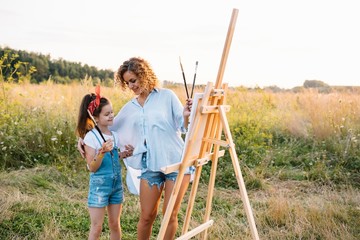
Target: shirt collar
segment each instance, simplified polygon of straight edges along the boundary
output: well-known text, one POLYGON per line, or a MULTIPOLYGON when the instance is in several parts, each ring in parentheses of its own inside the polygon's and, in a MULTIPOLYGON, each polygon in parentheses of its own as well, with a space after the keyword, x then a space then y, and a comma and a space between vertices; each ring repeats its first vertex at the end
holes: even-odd
MULTIPOLYGON (((153 93, 154 92, 158 93, 160 90, 159 88, 155 87, 154 89, 150 91, 149 95, 153 93)), ((137 103, 136 97, 135 96, 132 100, 131 98, 131 102, 136 103, 137 103)))

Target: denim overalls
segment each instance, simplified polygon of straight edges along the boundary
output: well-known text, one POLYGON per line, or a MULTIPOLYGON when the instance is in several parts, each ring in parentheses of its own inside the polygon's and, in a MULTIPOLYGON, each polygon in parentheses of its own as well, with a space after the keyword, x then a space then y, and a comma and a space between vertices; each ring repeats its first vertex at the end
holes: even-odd
MULTIPOLYGON (((113 133, 112 133, 114 140, 114 147, 112 151, 113 156, 108 152, 105 153, 101 164, 99 168, 96 172, 91 172, 90 175, 89 187, 88 202, 88 207, 104 207, 110 204, 121 204, 123 201, 123 191, 121 171, 121 165, 119 161, 119 157, 117 149, 116 141, 113 133)), ((90 131, 95 135, 100 145, 104 142, 100 140, 93 130, 90 131)))

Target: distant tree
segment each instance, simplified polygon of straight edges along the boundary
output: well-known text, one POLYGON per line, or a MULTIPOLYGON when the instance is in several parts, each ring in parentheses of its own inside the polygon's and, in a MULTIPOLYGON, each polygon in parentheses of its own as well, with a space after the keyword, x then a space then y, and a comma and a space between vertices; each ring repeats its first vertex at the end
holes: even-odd
POLYGON ((265 90, 269 91, 270 89, 270 91, 275 93, 283 91, 282 90, 282 89, 275 85, 270 86, 264 87, 264 91, 265 90))
POLYGON ((315 88, 320 93, 330 93, 332 91, 331 87, 327 84, 319 80, 306 80, 304 83, 304 88, 315 88))
POLYGON ((291 89, 291 91, 295 93, 299 93, 304 91, 304 87, 300 86, 298 86, 291 89))
POLYGON ((318 80, 305 80, 304 85, 303 83, 304 88, 315 88, 328 87, 330 86, 322 81, 318 80))
POLYGON ((15 50, 10 48, 4 48, 0 47, 0 57, 4 56, 6 50, 7 56, 11 56, 12 60, 11 64, 7 66, 4 76, 4 80, 7 81, 10 79, 15 82, 18 81, 20 76, 24 76, 31 67, 37 70, 33 72, 31 82, 38 83, 49 80, 50 79, 57 83, 68 83, 82 79, 87 75, 99 80, 101 82, 106 82, 108 85, 113 79, 114 72, 110 70, 98 70, 96 67, 85 64, 84 66, 79 62, 70 62, 63 59, 51 60, 50 55, 47 55, 19 50, 15 50), (12 78, 8 78, 6 74, 10 74, 12 78), (16 68, 16 74, 11 74, 16 68), (16 65, 16 67, 15 63, 20 63, 16 65), (28 64, 21 64, 26 63, 28 64))

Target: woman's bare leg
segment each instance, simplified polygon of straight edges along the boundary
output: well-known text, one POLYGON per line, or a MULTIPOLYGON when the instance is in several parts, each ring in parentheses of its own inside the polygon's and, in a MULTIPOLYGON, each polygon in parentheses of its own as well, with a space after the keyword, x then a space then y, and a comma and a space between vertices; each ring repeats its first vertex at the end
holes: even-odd
POLYGON ((150 239, 153 224, 157 214, 159 204, 163 186, 159 189, 157 185, 149 186, 147 180, 141 179, 140 186, 140 197, 141 213, 137 228, 138 240, 146 240, 150 239))
MULTIPOLYGON (((184 196, 188 188, 188 187, 190 180, 190 176, 192 175, 186 174, 183 179, 173 210, 165 234, 164 239, 167 240, 173 240, 175 236, 178 226, 178 213, 184 196)), ((165 183, 165 194, 163 208, 163 214, 165 214, 166 209, 172 193, 175 183, 174 181, 168 180, 165 183)))

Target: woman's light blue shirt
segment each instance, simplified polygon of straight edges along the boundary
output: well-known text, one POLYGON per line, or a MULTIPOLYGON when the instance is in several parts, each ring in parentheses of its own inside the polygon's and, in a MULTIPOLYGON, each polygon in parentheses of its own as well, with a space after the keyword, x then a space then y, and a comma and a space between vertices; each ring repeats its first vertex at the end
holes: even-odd
POLYGON ((142 107, 135 98, 126 103, 114 119, 114 124, 110 129, 118 133, 120 149, 123 150, 125 145, 130 144, 135 147, 133 157, 127 158, 127 162, 131 167, 141 169, 141 157, 143 152, 147 152, 147 170, 158 171, 163 167, 180 162, 184 144, 181 134, 184 130, 183 107, 180 101, 173 91, 169 89, 157 88, 150 92, 150 93, 142 107))

